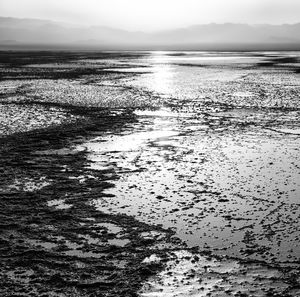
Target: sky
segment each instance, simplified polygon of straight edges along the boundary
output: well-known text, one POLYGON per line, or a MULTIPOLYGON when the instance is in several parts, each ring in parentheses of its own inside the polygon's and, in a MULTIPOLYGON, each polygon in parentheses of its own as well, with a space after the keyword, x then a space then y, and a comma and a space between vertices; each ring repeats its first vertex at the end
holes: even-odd
POLYGON ((257 24, 265 23, 272 24, 295 23, 300 22, 300 0, 0 0, 0 16, 47 19, 89 26, 92 25, 101 25, 134 31, 154 31, 184 27, 198 24, 217 23, 226 23, 224 22, 257 24))

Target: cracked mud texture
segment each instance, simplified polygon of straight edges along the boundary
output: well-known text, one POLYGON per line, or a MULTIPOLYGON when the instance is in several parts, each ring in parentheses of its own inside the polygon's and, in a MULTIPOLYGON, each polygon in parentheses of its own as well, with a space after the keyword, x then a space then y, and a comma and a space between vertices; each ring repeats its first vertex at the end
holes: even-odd
POLYGON ((260 296, 300 296, 299 281, 299 90, 299 53, 182 54, 178 56, 168 53, 79 53, 56 52, 1 52, 0 97, 0 148, 1 152, 0 245, 1 253, 0 296, 260 296))

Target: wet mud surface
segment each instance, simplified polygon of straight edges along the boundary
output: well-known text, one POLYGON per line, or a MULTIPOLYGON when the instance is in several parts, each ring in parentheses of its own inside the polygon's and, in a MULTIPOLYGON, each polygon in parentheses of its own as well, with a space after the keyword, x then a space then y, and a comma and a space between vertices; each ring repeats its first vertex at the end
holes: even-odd
POLYGON ((299 245, 300 143, 299 105, 300 83, 298 53, 292 53, 294 59, 286 59, 286 53, 272 53, 229 55, 217 54, 175 56, 167 53, 9 53, 1 52, 0 106, 1 194, 0 202, 1 296, 300 296, 299 279, 299 245))
POLYGON ((68 148, 81 132, 82 137, 86 137, 85 128, 90 132, 94 129, 102 132, 112 128, 117 130, 122 123, 122 116, 124 122, 130 121, 129 117, 119 115, 116 123, 114 117, 99 113, 98 121, 88 121, 84 127, 69 125, 63 127, 31 132, 25 134, 5 138, 1 145, 1 290, 1 296, 103 296, 132 296, 143 280, 157 270, 158 265, 142 264, 142 260, 152 252, 154 239, 144 237, 151 231, 163 232, 161 237, 154 242, 172 242, 172 232, 167 232, 158 227, 152 227, 127 216, 102 214, 89 205, 91 199, 101 196, 101 191, 109 186, 110 180, 116 178, 114 172, 109 170, 105 172, 85 169, 85 153, 68 148))

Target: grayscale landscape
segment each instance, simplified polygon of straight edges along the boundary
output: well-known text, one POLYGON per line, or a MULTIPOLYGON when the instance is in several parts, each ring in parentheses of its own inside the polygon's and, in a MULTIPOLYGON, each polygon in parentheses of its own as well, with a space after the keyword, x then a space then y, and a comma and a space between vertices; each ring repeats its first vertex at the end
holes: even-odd
MULTIPOLYGON (((0 18, 0 257, 0 296, 36 296, 67 297, 71 296, 148 297, 261 296, 300 297, 300 200, 300 51, 299 24, 243 25, 239 23, 205 24, 150 32, 115 29, 106 25, 78 27, 70 22, 52 21, 26 14, 26 18, 4 16, 0 18)), ((9 7, 8 1, 0 0, 1 5, 9 7)))

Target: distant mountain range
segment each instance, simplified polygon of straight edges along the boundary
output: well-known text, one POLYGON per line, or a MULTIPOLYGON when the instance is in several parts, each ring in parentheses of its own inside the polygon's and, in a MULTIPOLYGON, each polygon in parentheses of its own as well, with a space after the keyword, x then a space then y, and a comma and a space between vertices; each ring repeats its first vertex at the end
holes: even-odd
POLYGON ((149 33, 145 32, 134 32, 102 26, 80 26, 48 20, 32 19, 25 19, 5 17, 0 17, 0 48, 33 48, 50 49, 54 48, 63 49, 103 49, 101 50, 127 49, 152 50, 150 49, 175 50, 230 50, 234 49, 238 50, 251 49, 285 49, 300 50, 300 23, 294 24, 272 25, 265 24, 255 25, 226 23, 224 24, 212 24, 189 26, 191 27, 149 33))

